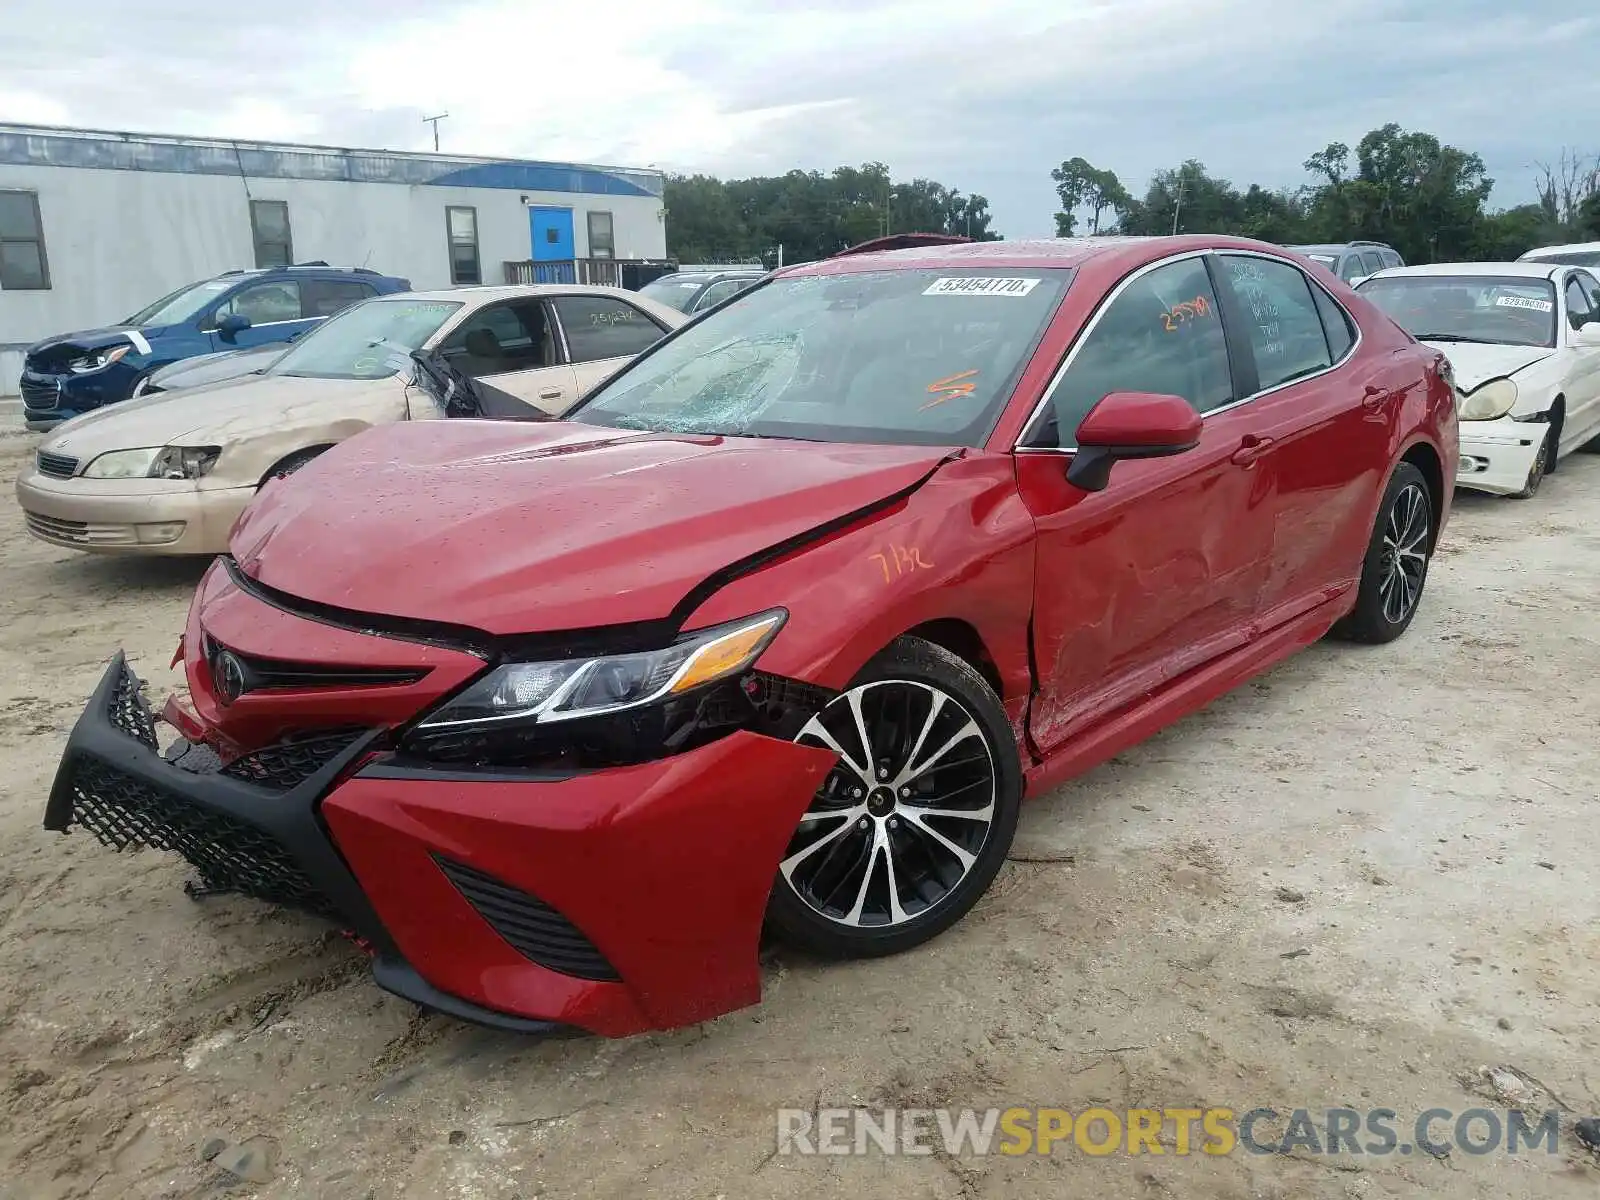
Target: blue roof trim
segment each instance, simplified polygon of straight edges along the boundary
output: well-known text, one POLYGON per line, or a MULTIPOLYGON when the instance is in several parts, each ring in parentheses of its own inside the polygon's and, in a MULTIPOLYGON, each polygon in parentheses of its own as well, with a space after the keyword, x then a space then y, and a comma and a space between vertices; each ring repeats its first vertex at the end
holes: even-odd
POLYGON ((0 127, 0 165, 47 166, 212 175, 445 186, 660 198, 664 187, 660 173, 533 161, 480 159, 332 148, 280 146, 253 142, 140 138, 134 135, 78 134, 50 131, 20 131, 15 127, 0 127))

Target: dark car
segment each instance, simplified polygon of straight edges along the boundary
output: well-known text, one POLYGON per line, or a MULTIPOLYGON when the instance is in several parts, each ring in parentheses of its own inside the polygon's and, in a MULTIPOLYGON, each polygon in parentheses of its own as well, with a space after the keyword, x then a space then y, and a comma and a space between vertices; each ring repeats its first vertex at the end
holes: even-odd
POLYGON ((49 337, 29 347, 20 383, 26 426, 43 431, 75 415, 129 398, 145 378, 170 363, 200 355, 288 341, 349 304, 380 294, 410 291, 410 281, 362 268, 336 268, 321 264, 228 272, 215 278, 185 286, 112 326, 49 337))
POLYGON ((1296 245, 1287 248, 1310 258, 1347 283, 1352 284, 1380 270, 1406 266, 1402 256, 1390 246, 1379 242, 1358 240, 1347 243, 1296 245))
POLYGON ((682 271, 662 276, 640 289, 640 294, 692 315, 715 306, 747 289, 765 277, 767 272, 763 266, 712 271, 682 271))

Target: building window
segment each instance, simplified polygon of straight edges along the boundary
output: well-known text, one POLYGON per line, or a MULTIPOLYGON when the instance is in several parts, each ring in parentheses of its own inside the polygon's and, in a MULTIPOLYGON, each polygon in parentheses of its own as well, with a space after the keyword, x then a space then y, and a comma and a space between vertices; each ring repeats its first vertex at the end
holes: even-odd
POLYGON ((448 206, 446 210, 451 279, 454 285, 474 285, 482 283, 475 207, 448 206))
POLYGON ((47 290, 50 286, 41 217, 36 193, 20 191, 0 191, 0 290, 47 290))
POLYGON ((592 212, 588 212, 588 236, 590 257, 600 259, 611 259, 615 257, 613 229, 613 218, 610 212, 592 212))
POLYGON ((291 234, 287 202, 272 200, 250 200, 250 208, 256 267, 265 268, 291 265, 293 261, 291 234))

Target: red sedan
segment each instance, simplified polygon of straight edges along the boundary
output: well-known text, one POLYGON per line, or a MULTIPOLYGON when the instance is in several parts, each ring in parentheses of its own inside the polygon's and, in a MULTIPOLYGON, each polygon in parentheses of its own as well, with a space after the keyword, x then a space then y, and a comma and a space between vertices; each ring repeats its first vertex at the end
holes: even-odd
POLYGON ((163 752, 136 678, 119 655, 69 738, 45 825, 179 852, 199 874, 191 892, 238 892, 337 920, 370 950, 381 986, 442 1011, 518 1030, 570 1025, 613 1036, 699 1021, 759 1000, 758 944, 763 928, 826 956, 877 956, 921 944, 962 918, 1006 857, 1021 803, 1183 716, 1330 631, 1373 644, 1400 636, 1417 611, 1459 461, 1452 385, 1446 361, 1306 259, 1250 240, 1186 237, 933 245, 851 254, 781 272, 648 350, 560 423, 410 423, 368 431, 261 493, 200 585, 181 645, 190 696, 160 714, 179 736, 163 752))

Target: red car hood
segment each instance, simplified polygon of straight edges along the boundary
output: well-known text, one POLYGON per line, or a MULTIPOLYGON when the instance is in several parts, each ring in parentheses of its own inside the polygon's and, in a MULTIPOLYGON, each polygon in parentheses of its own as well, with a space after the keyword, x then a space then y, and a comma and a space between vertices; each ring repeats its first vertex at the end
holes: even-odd
POLYGON ((332 449, 291 478, 268 485, 241 518, 231 538, 231 550, 247 577, 294 597, 347 610, 473 627, 498 634, 557 631, 664 618, 691 589, 721 568, 917 484, 954 448, 855 445, 642 433, 580 425, 428 421, 376 427, 332 449))

